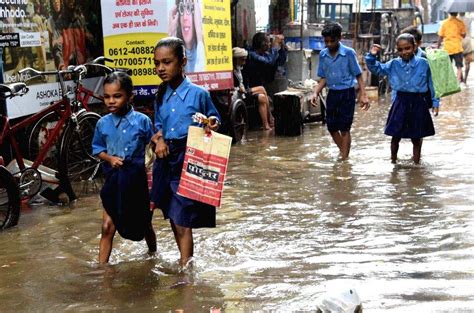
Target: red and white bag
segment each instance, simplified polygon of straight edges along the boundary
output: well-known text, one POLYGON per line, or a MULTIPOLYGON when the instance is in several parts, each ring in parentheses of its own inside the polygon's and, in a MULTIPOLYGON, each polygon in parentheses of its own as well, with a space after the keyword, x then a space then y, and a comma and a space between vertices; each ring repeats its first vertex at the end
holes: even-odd
POLYGON ((205 133, 204 129, 200 127, 190 126, 189 128, 184 162, 177 193, 184 197, 215 206, 219 207, 221 203, 222 194, 232 140, 231 137, 214 132, 209 135, 205 133))

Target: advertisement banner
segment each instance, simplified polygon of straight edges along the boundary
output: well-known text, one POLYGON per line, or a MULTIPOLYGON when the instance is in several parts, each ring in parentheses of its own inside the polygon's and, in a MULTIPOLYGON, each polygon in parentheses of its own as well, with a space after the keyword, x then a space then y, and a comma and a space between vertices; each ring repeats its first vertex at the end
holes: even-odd
MULTIPOLYGON (((11 83, 28 80, 28 76, 19 75, 18 71, 26 67, 31 67, 41 71, 67 68, 67 66, 82 64, 103 54, 102 43, 102 33, 100 9, 100 2, 93 0, 12 0, 8 1, 0 1, 0 44, 3 69, 3 83, 11 83)), ((50 85, 57 81, 55 76, 44 78, 48 81, 37 82, 35 86, 30 86, 31 93, 26 98, 7 100, 7 111, 10 118, 15 118, 35 113, 45 105, 45 99, 60 92, 56 84, 50 85)))
POLYGON ((159 40, 168 36, 177 36, 185 41, 188 63, 185 69, 188 76, 193 82, 200 85, 209 90, 216 90, 232 88, 232 57, 230 7, 230 0, 101 0, 102 20, 104 39, 104 55, 114 60, 116 67, 124 67, 132 69, 134 85, 139 96, 152 96, 155 92, 160 80, 156 74, 153 58, 154 47, 159 40))

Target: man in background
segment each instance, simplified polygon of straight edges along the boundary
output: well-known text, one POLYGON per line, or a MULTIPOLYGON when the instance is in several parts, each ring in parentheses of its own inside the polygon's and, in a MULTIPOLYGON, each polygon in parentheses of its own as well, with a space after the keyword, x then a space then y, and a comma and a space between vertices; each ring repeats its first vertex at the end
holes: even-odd
POLYGON ((440 47, 442 42, 444 41, 444 48, 448 53, 450 57, 451 61, 454 60, 457 71, 457 78, 459 82, 462 82, 463 52, 462 41, 466 34, 466 28, 463 21, 457 18, 457 12, 451 12, 449 17, 443 21, 440 29, 438 33, 438 42, 437 46, 440 47))

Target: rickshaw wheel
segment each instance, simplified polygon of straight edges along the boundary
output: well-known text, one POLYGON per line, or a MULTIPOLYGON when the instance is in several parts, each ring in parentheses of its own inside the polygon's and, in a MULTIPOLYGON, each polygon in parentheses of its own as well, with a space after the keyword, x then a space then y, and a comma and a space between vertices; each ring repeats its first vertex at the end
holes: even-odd
POLYGON ((245 104, 242 100, 238 100, 233 104, 233 108, 230 121, 231 135, 233 139, 233 143, 240 142, 245 136, 247 131, 248 125, 248 117, 246 108, 245 104))

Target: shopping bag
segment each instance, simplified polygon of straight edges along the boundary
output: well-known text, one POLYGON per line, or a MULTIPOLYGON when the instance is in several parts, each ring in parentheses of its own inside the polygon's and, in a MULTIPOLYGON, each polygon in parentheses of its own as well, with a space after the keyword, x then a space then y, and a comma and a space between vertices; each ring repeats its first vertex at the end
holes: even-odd
POLYGON ((209 135, 205 133, 204 129, 200 127, 190 126, 188 132, 187 143, 184 162, 177 193, 181 196, 214 206, 219 207, 221 203, 222 194, 224 182, 231 146, 232 138, 212 131, 209 135))
POLYGON ((445 50, 439 49, 427 49, 426 52, 435 91, 435 97, 438 98, 444 97, 461 91, 460 86, 453 69, 451 61, 448 54, 445 50))

